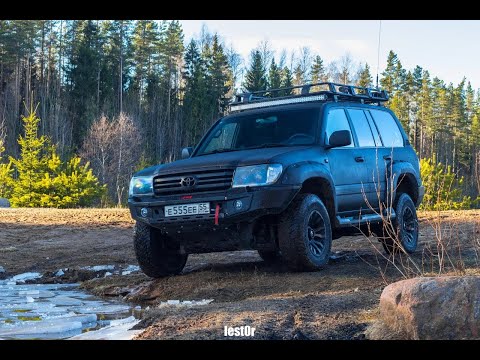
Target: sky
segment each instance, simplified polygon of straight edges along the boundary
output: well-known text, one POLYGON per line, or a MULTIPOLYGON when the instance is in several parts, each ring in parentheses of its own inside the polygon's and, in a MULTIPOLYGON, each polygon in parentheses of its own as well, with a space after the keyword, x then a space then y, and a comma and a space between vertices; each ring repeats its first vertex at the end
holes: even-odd
POLYGON ((379 29, 381 22, 379 73, 384 70, 388 53, 391 49, 397 54, 404 68, 412 69, 418 64, 429 71, 432 78, 436 76, 448 83, 458 84, 465 75, 475 89, 480 87, 480 48, 479 44, 480 30, 480 20, 381 20, 301 20, 181 20, 186 40, 197 38, 204 23, 210 32, 219 32, 227 46, 233 45, 234 49, 241 54, 244 60, 248 63, 250 50, 256 47, 261 41, 268 40, 277 57, 283 49, 299 51, 302 46, 309 46, 313 53, 321 56, 325 63, 337 60, 348 52, 355 60, 369 63, 374 81, 377 68, 379 29))

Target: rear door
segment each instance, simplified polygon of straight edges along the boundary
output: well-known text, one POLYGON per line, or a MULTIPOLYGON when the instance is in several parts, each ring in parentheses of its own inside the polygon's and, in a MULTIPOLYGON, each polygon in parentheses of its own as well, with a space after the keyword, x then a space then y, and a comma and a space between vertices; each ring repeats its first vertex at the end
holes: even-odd
POLYGON ((385 167, 385 176, 382 188, 382 201, 385 203, 391 204, 393 199, 387 198, 387 193, 390 193, 388 187, 392 187, 387 180, 391 178, 391 169, 394 161, 410 161, 407 147, 405 147, 405 143, 406 139, 403 134, 396 119, 385 109, 378 108, 380 109, 370 109, 366 111, 375 127, 376 128, 381 139, 382 146, 378 148, 378 162, 379 164, 383 163, 385 167))
POLYGON ((366 181, 367 175, 363 154, 359 148, 355 146, 355 138, 352 132, 350 123, 348 119, 344 108, 334 107, 328 109, 324 117, 325 141, 326 145, 330 136, 334 131, 343 130, 349 130, 352 136, 352 145, 326 150, 330 170, 334 183, 336 192, 338 209, 339 215, 344 216, 357 215, 362 207, 363 200, 362 189, 362 183, 366 181))
POLYGON ((347 108, 347 113, 352 124, 356 138, 356 143, 363 157, 366 170, 366 176, 363 180, 361 189, 363 196, 362 211, 367 213, 378 210, 380 203, 383 199, 385 184, 385 161, 378 155, 382 145, 380 137, 374 123, 370 116, 370 114, 360 107, 347 108))

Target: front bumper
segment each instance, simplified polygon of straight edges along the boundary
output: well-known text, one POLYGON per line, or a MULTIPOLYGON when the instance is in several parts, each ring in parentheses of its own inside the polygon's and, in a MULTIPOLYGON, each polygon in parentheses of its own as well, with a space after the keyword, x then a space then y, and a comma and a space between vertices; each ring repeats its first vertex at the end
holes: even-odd
POLYGON ((128 200, 129 208, 132 216, 135 220, 144 222, 154 227, 162 230, 179 232, 188 232, 197 231, 201 228, 208 227, 215 227, 215 211, 218 204, 219 206, 218 225, 223 227, 242 222, 252 222, 262 216, 272 214, 278 214, 286 209, 301 187, 301 185, 275 185, 270 186, 230 189, 226 191, 206 193, 188 193, 180 195, 156 197, 132 198, 128 200), (201 202, 210 202, 210 214, 169 217, 164 216, 164 206, 169 205, 188 204, 201 202), (237 208, 233 205, 239 199, 242 203, 242 208, 237 208))

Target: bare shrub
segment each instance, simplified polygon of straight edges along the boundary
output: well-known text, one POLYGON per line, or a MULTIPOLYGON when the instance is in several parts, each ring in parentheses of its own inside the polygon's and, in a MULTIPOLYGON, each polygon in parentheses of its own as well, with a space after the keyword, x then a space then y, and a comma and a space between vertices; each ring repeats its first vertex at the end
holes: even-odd
MULTIPOLYGON (((361 259, 377 268, 386 284, 390 283, 389 275, 393 269, 395 273, 405 279, 420 276, 432 276, 446 274, 462 275, 466 273, 466 269, 472 266, 478 266, 480 255, 480 239, 477 222, 471 224, 452 216, 455 211, 434 211, 422 212, 423 218, 423 227, 429 227, 434 235, 432 239, 425 239, 421 245, 419 240, 419 248, 414 254, 409 254, 403 249, 391 209, 396 204, 393 196, 401 182, 401 178, 396 188, 394 187, 395 179, 394 175, 387 179, 388 195, 385 201, 381 201, 381 190, 380 174, 377 163, 377 170, 378 178, 374 179, 378 204, 370 204, 363 190, 363 195, 369 209, 380 217, 382 221, 381 225, 373 224, 367 224, 367 230, 358 226, 361 233, 367 239, 374 250, 376 260, 374 264, 364 258, 361 259), (384 251, 378 242, 389 241, 395 250, 388 253, 384 251)), ((391 161, 388 173, 393 174, 391 161)))
POLYGON ((107 184, 108 192, 108 199, 104 199, 103 204, 113 203, 120 207, 126 202, 129 181, 140 159, 141 148, 140 143, 141 137, 138 129, 130 117, 122 112, 119 116, 110 121, 106 116, 103 116, 93 123, 86 137, 81 150, 81 157, 89 161, 94 172, 103 184, 107 184))

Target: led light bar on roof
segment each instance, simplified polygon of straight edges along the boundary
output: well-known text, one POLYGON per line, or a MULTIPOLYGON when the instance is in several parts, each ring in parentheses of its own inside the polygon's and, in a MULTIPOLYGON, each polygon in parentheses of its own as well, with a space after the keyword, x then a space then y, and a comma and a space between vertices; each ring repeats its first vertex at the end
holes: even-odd
POLYGON ((280 105, 298 103, 318 101, 323 101, 327 100, 327 95, 323 94, 319 94, 321 95, 316 95, 304 97, 293 98, 265 101, 255 103, 237 104, 231 104, 231 111, 238 111, 250 109, 261 108, 280 105))

